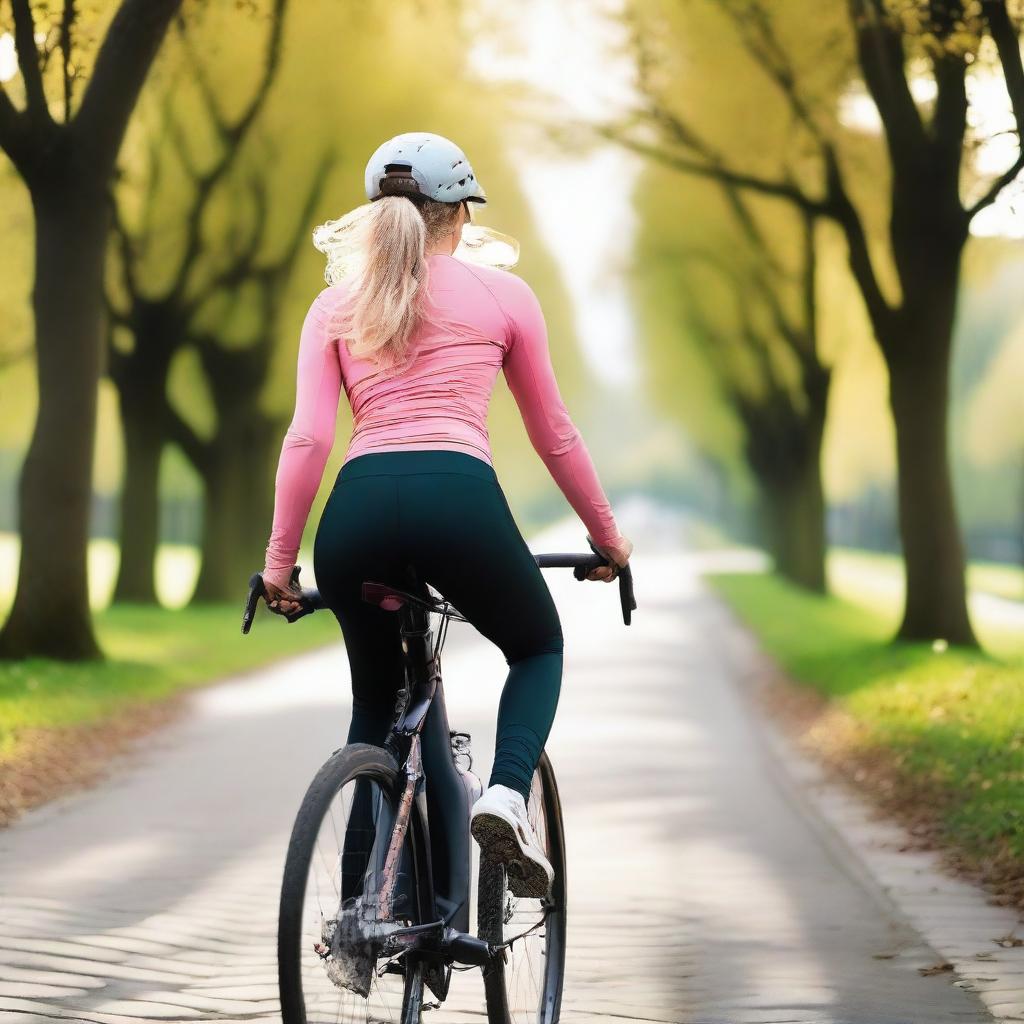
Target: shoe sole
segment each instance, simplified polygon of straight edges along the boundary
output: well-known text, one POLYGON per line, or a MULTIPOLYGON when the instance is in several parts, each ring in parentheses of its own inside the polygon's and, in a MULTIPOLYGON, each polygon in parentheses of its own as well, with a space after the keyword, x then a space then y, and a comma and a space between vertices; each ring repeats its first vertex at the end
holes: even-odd
POLYGON ((549 896, 550 883, 547 873, 542 866, 524 853, 519 843, 514 827, 502 817, 484 812, 472 819, 471 832, 480 847, 482 856, 493 862, 501 863, 505 868, 507 886, 510 892, 517 897, 534 898, 540 899, 549 896))

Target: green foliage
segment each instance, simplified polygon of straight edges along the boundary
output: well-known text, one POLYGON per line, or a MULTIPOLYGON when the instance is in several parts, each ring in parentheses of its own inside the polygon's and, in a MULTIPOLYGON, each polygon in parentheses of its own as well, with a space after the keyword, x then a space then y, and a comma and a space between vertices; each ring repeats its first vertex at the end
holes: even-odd
POLYGON ((980 653, 954 649, 937 652, 929 645, 888 644, 889 629, 884 617, 834 598, 814 597, 768 575, 715 576, 714 585, 760 638, 766 649, 793 678, 836 701, 861 726, 860 741, 865 748, 880 747, 890 752, 909 778, 940 788, 949 798, 941 813, 947 837, 979 860, 995 854, 1024 858, 1024 657, 1001 661, 980 653))

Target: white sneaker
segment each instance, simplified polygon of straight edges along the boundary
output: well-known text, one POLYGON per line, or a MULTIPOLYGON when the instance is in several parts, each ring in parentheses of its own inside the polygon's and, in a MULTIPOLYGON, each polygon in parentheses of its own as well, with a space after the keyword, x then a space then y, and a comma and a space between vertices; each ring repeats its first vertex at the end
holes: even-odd
POLYGON ((549 895, 554 876, 554 871, 529 821, 524 799, 520 793, 504 785, 493 785, 488 788, 472 807, 471 832, 481 848, 482 856, 505 865, 508 889, 513 895, 521 897, 542 898, 549 895))

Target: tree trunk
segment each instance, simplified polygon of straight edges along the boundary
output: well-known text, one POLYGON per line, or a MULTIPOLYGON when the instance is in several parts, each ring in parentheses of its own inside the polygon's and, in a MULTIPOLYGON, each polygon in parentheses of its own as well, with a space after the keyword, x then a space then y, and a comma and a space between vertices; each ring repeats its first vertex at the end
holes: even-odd
POLYGON ((796 454, 800 464, 790 463, 786 475, 780 479, 759 478, 758 483, 760 492, 765 541, 777 572, 788 580, 816 593, 824 593, 826 589, 825 557, 826 553, 825 502, 821 471, 821 450, 824 421, 816 418, 806 424, 806 449, 796 454))
POLYGON ((279 425, 255 411, 240 410, 232 417, 235 423, 222 423, 217 435, 209 442, 202 469, 205 489, 201 570, 192 601, 196 603, 233 602, 242 598, 250 574, 262 568, 273 501, 273 464, 274 446, 279 434, 279 425))
MULTIPOLYGON (((160 419, 153 411, 160 406, 150 406, 148 414, 144 405, 122 392, 120 405, 124 439, 125 462, 120 507, 120 563, 114 595, 114 601, 156 605, 155 563, 159 538, 159 469, 165 439, 160 419)), ((157 401, 164 401, 162 393, 157 401)))
POLYGON ((100 657, 90 617, 87 578, 87 555, 98 384, 101 372, 103 331, 102 280, 109 209, 102 189, 82 175, 80 167, 75 174, 52 178, 32 189, 36 246, 33 296, 39 401, 36 423, 22 471, 19 493, 20 566, 15 602, 0 636, 0 657, 44 656, 65 659, 100 657))
POLYGON ((977 645, 967 610, 964 553, 959 529, 950 469, 948 438, 949 371, 953 318, 952 304, 933 304, 923 309, 905 305, 901 322, 907 329, 885 344, 890 378, 890 401, 895 424, 897 450, 899 525, 906 571, 906 604, 898 638, 925 642, 941 638, 953 644, 977 645))
POLYGON ((168 374, 181 330, 170 313, 156 306, 150 316, 142 317, 135 330, 135 348, 129 355, 113 353, 110 374, 118 390, 124 442, 125 458, 121 498, 120 545, 120 565, 114 596, 115 601, 156 604, 155 569, 160 524, 159 473, 162 451, 168 439, 166 395, 168 374))

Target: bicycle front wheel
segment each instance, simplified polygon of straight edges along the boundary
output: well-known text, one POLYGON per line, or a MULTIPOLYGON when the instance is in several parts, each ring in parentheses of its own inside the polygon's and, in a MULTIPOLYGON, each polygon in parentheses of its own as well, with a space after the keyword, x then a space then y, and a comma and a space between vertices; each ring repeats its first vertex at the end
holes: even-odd
POLYGON ((566 882, 565 843, 561 807, 553 769, 547 755, 543 753, 534 776, 527 809, 530 822, 555 871, 550 899, 517 898, 508 891, 504 868, 481 857, 478 887, 478 935, 493 945, 504 945, 504 956, 499 956, 483 975, 489 1024, 556 1024, 559 1018, 563 984, 566 942, 566 882))
MULTIPOLYGON (((380 901, 384 861, 394 826, 398 800, 404 779, 394 758, 382 748, 356 743, 337 751, 315 776, 297 815, 288 850, 281 893, 278 941, 278 972, 283 1024, 420 1024, 424 986, 422 961, 404 956, 388 959, 377 956, 372 941, 361 941, 362 936, 374 934, 382 916, 380 901)), ((419 877, 426 869, 423 828, 414 805, 401 857, 394 894, 383 917, 405 924, 417 924, 419 897, 429 883, 419 877)))

